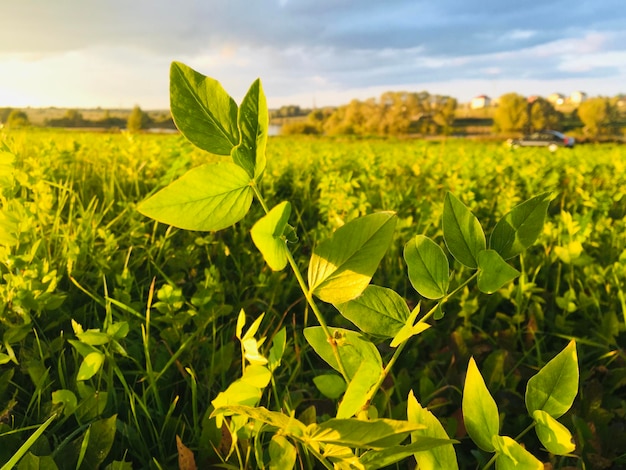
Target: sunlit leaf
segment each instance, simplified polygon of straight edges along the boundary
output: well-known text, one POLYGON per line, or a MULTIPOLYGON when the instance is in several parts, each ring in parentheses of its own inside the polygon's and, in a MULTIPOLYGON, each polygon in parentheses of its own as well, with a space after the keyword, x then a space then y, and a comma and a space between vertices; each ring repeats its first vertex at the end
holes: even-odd
POLYGON ((550 361, 534 376, 529 380, 527 385, 525 399, 528 412, 532 416, 536 410, 543 410, 554 418, 558 418, 570 409, 578 392, 579 372, 575 340, 571 340, 565 348, 550 361))
POLYGON ((309 439, 313 441, 359 448, 374 448, 378 447, 377 443, 385 442, 386 445, 395 441, 397 445, 404 440, 411 432, 424 427, 421 425, 398 420, 384 419, 377 419, 366 421, 355 419, 342 419, 332 418, 319 424, 309 425, 307 429, 309 439))
POLYGON ((272 438, 269 444, 269 451, 270 461, 269 466, 270 470, 291 470, 295 465, 297 456, 296 449, 284 436, 277 434, 272 437, 272 438))
POLYGON ((520 275, 520 272, 511 266, 494 250, 484 250, 479 253, 477 258, 479 271, 478 272, 477 285, 482 292, 490 294, 496 291, 520 275))
POLYGON ((345 303, 336 304, 336 307, 342 315, 356 325, 362 331, 373 335, 385 337, 393 337, 404 325, 410 314, 409 308, 403 298, 391 289, 373 285, 368 285, 361 295, 345 303))
POLYGON ((574 451, 576 447, 573 441, 572 433, 562 424, 543 410, 537 410, 532 414, 536 424, 535 430, 541 442, 550 453, 557 455, 565 455, 574 451))
POLYGON ((498 470, 543 470, 545 466, 541 462, 514 440, 507 436, 494 436, 493 441, 493 446, 497 452, 495 468, 498 470))
POLYGON ((232 148, 239 144, 240 138, 237 123, 238 108, 235 102, 217 81, 202 74, 179 62, 172 62, 170 70, 170 103, 173 120, 180 131, 188 140, 198 147, 211 153, 221 155, 230 155, 232 148))
POLYGON ((251 236, 254 243, 271 269, 275 271, 281 271, 288 263, 286 241, 283 235, 286 228, 292 205, 288 202, 282 202, 271 210, 254 225, 251 230, 251 236))
POLYGON ((336 374, 324 374, 313 377, 313 381, 318 390, 326 397, 332 399, 337 399, 346 391, 347 385, 343 378, 336 374))
MULTIPOLYGON (((411 390, 408 397, 407 410, 407 418, 409 422, 420 424, 426 426, 411 433, 412 442, 418 442, 423 438, 449 439, 449 437, 438 419, 428 410, 420 405, 411 390)), ((446 469, 453 470, 458 469, 458 465, 454 448, 452 445, 442 445, 413 454, 418 463, 420 470, 429 470, 446 469)))
POLYGON ((339 406, 336 416, 338 418, 347 418, 352 417, 367 405, 368 393, 379 380, 382 372, 382 367, 376 363, 364 361, 357 370, 348 385, 345 393, 339 406))
POLYGON ((462 202, 455 196, 451 193, 447 193, 444 200, 443 219, 443 234, 446 245, 451 254, 462 264, 471 268, 478 268, 478 253, 486 249, 486 239, 482 228, 478 220, 462 202))
POLYGON ((447 257, 439 245, 427 237, 421 235, 417 235, 405 245, 404 252, 404 258, 408 268, 408 274, 410 282, 419 294, 428 299, 439 299, 446 295, 449 283, 449 266, 447 257))
POLYGON ((85 356, 78 371, 76 379, 78 381, 82 381, 87 380, 93 377, 101 368, 104 362, 105 357, 103 353, 97 352, 91 352, 85 356))
POLYGON ((542 231, 548 207, 554 196, 552 192, 545 192, 530 199, 516 206, 497 223, 490 237, 490 247, 496 251, 505 259, 509 259, 519 254, 534 243, 542 231))
POLYGON ((464 386, 462 402, 462 409, 465 426, 469 435, 480 449, 490 452, 494 452, 494 447, 492 442, 493 436, 498 436, 499 430, 499 416, 497 406, 493 398, 489 392, 472 356, 469 362, 467 373, 464 386))
POLYGON ((230 226, 242 219, 249 210, 253 197, 253 191, 250 185, 250 178, 242 168, 230 162, 211 163, 194 168, 172 183, 147 199, 141 202, 137 208, 139 212, 160 222, 184 229, 203 231, 217 231, 230 226))
POLYGON ((324 241, 315 248, 308 268, 308 279, 310 291, 323 301, 335 304, 344 303, 360 295, 369 283, 383 256, 391 242, 397 218, 392 212, 380 212, 358 218, 337 229, 330 239, 324 241))

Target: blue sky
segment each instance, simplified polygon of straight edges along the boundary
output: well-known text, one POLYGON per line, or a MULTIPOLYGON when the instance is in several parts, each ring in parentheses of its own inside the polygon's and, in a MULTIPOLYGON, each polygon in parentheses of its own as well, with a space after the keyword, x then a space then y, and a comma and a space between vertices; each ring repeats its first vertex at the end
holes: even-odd
POLYGON ((168 71, 171 60, 181 61, 218 80, 239 101, 254 78, 261 77, 270 107, 294 103, 305 107, 343 104, 354 98, 376 97, 386 90, 424 91, 453 96, 463 102, 481 93, 494 97, 513 91, 528 95, 585 91, 591 96, 626 93, 626 10, 623 0, 566 1, 451 0, 170 0, 21 0, 4 2, 0 10, 0 106, 129 107, 138 104, 145 109, 168 108, 168 71))

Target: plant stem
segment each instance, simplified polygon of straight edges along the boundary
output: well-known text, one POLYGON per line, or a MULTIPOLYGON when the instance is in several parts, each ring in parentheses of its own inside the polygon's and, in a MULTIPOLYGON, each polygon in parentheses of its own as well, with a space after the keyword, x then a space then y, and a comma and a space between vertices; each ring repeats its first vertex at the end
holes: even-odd
MULTIPOLYGON (((349 383, 350 379, 346 371, 340 356, 337 345, 324 318, 315 301, 313 295, 304 279, 290 250, 286 246, 286 254, 288 262, 305 297, 323 331, 327 338, 327 340, 330 345, 338 367, 339 371, 346 382, 349 383)), ((255 182, 252 182, 251 185, 258 200, 266 213, 268 213, 269 209, 255 182)))

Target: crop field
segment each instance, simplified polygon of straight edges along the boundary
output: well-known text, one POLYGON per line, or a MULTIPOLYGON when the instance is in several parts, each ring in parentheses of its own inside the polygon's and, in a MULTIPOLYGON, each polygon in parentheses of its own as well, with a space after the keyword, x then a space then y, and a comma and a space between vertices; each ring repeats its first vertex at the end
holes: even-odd
MULTIPOLYGON (((216 420, 214 399, 241 375, 253 349, 270 360, 272 375, 255 406, 290 413, 304 423, 321 422, 336 413, 337 397, 325 381, 330 369, 303 336, 303 328, 318 324, 291 270, 271 270, 251 240, 250 230, 265 212, 255 200, 247 217, 224 230, 203 232, 178 229, 150 219, 137 210, 139 203, 199 164, 225 159, 199 150, 179 135, 99 134, 32 129, 0 132, 0 468, 38 469, 168 469, 269 467, 269 457, 284 441, 260 432, 252 424, 234 436, 216 420), (253 347, 242 338, 243 318, 247 327, 263 314, 253 347), (279 340, 284 335, 282 358, 273 361, 279 340)), ((519 204, 539 194, 552 194, 543 228, 529 249, 510 261, 520 276, 487 295, 472 281, 462 285, 469 269, 450 256, 450 285, 461 286, 429 322, 431 327, 409 339, 370 407, 370 414, 399 420, 407 418, 407 397, 413 396, 439 419, 455 446, 459 468, 489 468, 491 456, 470 441, 461 414, 463 383, 473 356, 498 407, 501 436, 520 436, 520 442, 549 468, 626 469, 626 148, 617 144, 581 145, 571 150, 509 149, 501 143, 451 139, 435 141, 375 139, 272 137, 267 142, 267 165, 261 185, 270 207, 291 201, 289 220, 296 236, 290 244, 296 265, 305 271, 315 247, 352 219, 389 210, 398 217, 392 240, 371 282, 395 290, 411 309, 429 310, 436 302, 417 293, 408 278, 403 248, 415 235, 425 235, 444 247, 442 219, 448 194, 454 194, 478 219, 488 237, 499 220, 519 204), (572 433, 576 449, 559 457, 547 452, 534 433, 523 433, 532 421, 524 408, 526 382, 574 339, 581 379, 573 406, 559 419, 572 433)), ((354 328, 329 302, 319 306, 331 327, 354 328)), ((319 468, 302 447, 296 445, 295 468, 319 468)), ((394 352, 387 342, 373 340, 385 364, 394 352)), ((415 461, 409 456, 388 468, 413 468, 415 461)))

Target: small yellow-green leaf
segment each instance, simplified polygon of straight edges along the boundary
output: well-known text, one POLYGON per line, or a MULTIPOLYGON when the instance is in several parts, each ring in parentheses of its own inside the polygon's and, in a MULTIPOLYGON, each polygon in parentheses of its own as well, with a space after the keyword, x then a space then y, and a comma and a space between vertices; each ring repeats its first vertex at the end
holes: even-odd
POLYGON ((282 202, 274 208, 267 214, 254 224, 251 230, 251 236, 254 243, 271 269, 275 271, 281 271, 288 263, 286 241, 283 236, 291 210, 291 206, 289 202, 282 202))
POLYGON ((94 376, 101 368, 104 362, 105 357, 103 353, 97 352, 91 352, 85 356, 77 374, 76 381, 82 381, 87 380, 94 376))
POLYGON ((477 283, 480 290, 485 293, 490 294, 496 291, 520 275, 520 272, 511 266, 494 250, 482 250, 478 255, 478 276, 477 283))
POLYGON ((507 436, 494 436, 493 440, 493 444, 497 452, 495 468, 498 470, 543 470, 545 466, 541 462, 514 440, 507 436))
POLYGON ((494 447, 492 441, 494 436, 497 436, 499 432, 499 416, 497 406, 493 398, 489 392, 472 356, 469 362, 468 369, 465 381, 462 402, 462 410, 466 429, 469 435, 479 448, 488 452, 494 452, 494 447))
POLYGON ((337 399, 346 391, 347 385, 343 378, 336 374, 322 374, 313 378, 313 381, 318 390, 326 397, 332 399, 337 399))
POLYGON ((55 405, 62 404, 64 408, 63 407, 63 412, 64 416, 70 416, 74 412, 76 408, 78 403, 77 398, 73 392, 69 390, 63 389, 52 392, 52 403, 55 405))
POLYGON ((244 382, 250 385, 260 388, 265 388, 269 383, 271 379, 271 374, 269 370, 262 365, 254 364, 247 366, 241 379, 244 382))
POLYGON ((578 392, 579 372, 575 340, 572 340, 561 352, 550 361, 534 376, 528 381, 525 398, 527 410, 531 416, 537 410, 543 410, 554 418, 558 418, 570 409, 578 392))
POLYGON ((371 389, 378 381, 381 376, 382 368, 379 364, 371 362, 364 361, 357 370, 349 383, 338 409, 336 418, 349 418, 353 416, 366 405, 368 393, 371 389))
POLYGON ((570 432, 566 427, 543 410, 536 410, 533 414, 533 418, 536 422, 535 431, 541 442, 548 451, 556 455, 565 455, 574 451, 576 447, 570 432))

